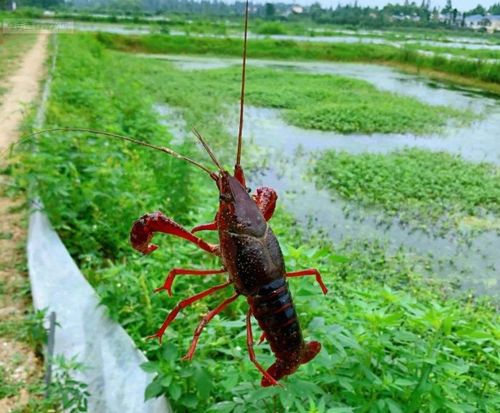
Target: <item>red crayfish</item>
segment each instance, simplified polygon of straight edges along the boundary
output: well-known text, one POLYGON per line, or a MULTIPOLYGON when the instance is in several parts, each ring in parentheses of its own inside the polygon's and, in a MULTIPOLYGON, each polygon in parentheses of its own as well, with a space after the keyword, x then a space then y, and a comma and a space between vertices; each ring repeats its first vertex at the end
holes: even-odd
POLYGON ((301 364, 307 363, 317 355, 322 345, 316 341, 305 343, 286 278, 313 275, 326 295, 327 290, 317 269, 287 272, 279 244, 268 223, 274 212, 278 194, 270 187, 259 187, 251 197, 246 186, 244 173, 240 163, 241 158, 248 21, 248 0, 246 4, 239 128, 236 163, 233 176, 222 167, 208 145, 199 133, 195 133, 216 166, 217 172, 211 171, 203 165, 168 148, 152 144, 114 133, 82 128, 56 128, 39 131, 29 135, 27 139, 39 134, 55 131, 84 132, 127 141, 161 151, 195 165, 207 173, 216 182, 219 192, 219 207, 213 222, 197 226, 189 231, 159 212, 144 215, 132 225, 130 239, 133 247, 146 255, 158 248, 150 243, 155 232, 159 232, 177 236, 193 243, 205 251, 222 259, 222 269, 200 270, 175 268, 170 271, 163 286, 156 290, 166 290, 170 295, 175 276, 194 275, 201 276, 228 273, 228 281, 179 302, 170 313, 157 333, 151 337, 161 338, 167 328, 182 309, 207 296, 232 285, 235 291, 233 295, 225 300, 203 317, 195 331, 191 345, 184 359, 192 359, 202 330, 214 317, 241 295, 246 297, 249 307, 246 318, 248 351, 251 360, 262 374, 261 386, 278 385, 278 380, 295 372, 301 364), (263 332, 261 342, 266 338, 277 359, 266 371, 256 360, 251 324, 251 315, 256 318, 263 332), (215 246, 193 234, 203 230, 218 231, 220 244, 215 246))
POLYGON ((246 297, 249 307, 246 318, 248 351, 251 360, 262 374, 261 386, 278 385, 277 380, 296 371, 298 367, 314 358, 322 348, 318 341, 304 342, 300 326, 286 279, 292 277, 314 275, 324 294, 328 291, 317 269, 309 269, 287 273, 279 244, 268 223, 275 209, 277 194, 271 187, 259 187, 251 197, 246 186, 244 173, 240 164, 242 139, 248 17, 248 0, 246 5, 238 145, 234 176, 224 170, 201 135, 195 131, 196 135, 218 169, 215 173, 189 159, 183 158, 203 169, 216 182, 219 192, 219 207, 213 222, 197 226, 189 231, 159 212, 143 215, 132 227, 130 238, 133 248, 147 255, 158 247, 149 243, 156 232, 175 235, 193 243, 206 252, 220 257, 223 265, 220 269, 202 270, 174 268, 169 273, 163 286, 156 290, 166 290, 170 296, 175 276, 195 275, 200 276, 228 273, 228 281, 179 302, 170 313, 157 333, 151 337, 161 338, 167 328, 182 309, 207 296, 232 285, 235 291, 233 295, 222 302, 203 317, 195 331, 191 345, 184 359, 192 360, 201 331, 214 317, 241 295, 246 297), (276 358, 276 362, 266 371, 255 358, 251 325, 251 315, 256 318, 263 331, 262 339, 267 339, 276 358), (218 231, 220 245, 211 245, 193 233, 203 230, 218 231))

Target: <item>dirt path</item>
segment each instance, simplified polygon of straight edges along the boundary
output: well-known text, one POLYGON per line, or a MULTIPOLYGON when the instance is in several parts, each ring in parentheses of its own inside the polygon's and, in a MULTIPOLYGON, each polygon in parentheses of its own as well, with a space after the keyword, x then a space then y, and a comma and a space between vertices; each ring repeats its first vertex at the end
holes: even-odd
MULTIPOLYGON (((9 392, 0 401, 0 413, 9 412, 27 402, 29 397, 26 385, 39 381, 42 370, 41 361, 36 356, 32 348, 18 339, 21 335, 19 326, 25 326, 25 314, 31 309, 31 300, 26 292, 28 283, 26 272, 25 244, 26 240, 26 209, 22 207, 24 199, 13 200, 5 195, 5 190, 8 185, 8 179, 0 174, 0 285, 0 323, 2 335, 0 339, 0 386, 5 392, 5 388, 18 388, 9 392)), ((44 65, 47 55, 48 33, 41 33, 33 47, 23 56, 16 72, 8 78, 6 83, 8 90, 2 99, 0 109, 0 153, 19 138, 18 129, 26 113, 29 104, 36 99, 40 91, 40 85, 45 72, 44 65)), ((0 167, 5 167, 5 159, 0 158, 0 167)))
POLYGON ((3 97, 0 108, 0 151, 18 138, 18 128, 26 112, 27 106, 35 99, 39 92, 40 88, 40 83, 44 74, 44 65, 47 54, 47 48, 49 33, 41 33, 38 38, 33 48, 22 58, 22 62, 18 70, 6 80, 6 86, 9 90, 3 97))

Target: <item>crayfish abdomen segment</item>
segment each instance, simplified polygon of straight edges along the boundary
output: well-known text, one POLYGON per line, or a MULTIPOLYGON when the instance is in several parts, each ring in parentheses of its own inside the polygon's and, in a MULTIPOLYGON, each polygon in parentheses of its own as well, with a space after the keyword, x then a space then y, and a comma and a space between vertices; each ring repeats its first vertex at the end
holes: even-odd
POLYGON ((248 302, 252 309, 252 313, 257 320, 259 325, 266 334, 267 339, 273 352, 278 359, 286 360, 293 364, 300 365, 300 356, 304 343, 300 326, 287 283, 284 276, 263 286, 256 295, 247 297, 248 302))
MULTIPOLYGON (((295 372, 301 364, 305 364, 317 355, 321 348, 319 342, 304 343, 300 326, 286 279, 282 277, 263 286, 257 294, 247 297, 252 313, 265 333, 271 348, 276 357, 276 361, 267 371, 276 381, 295 372)), ((265 376, 261 381, 261 386, 268 386, 272 384, 265 376)))

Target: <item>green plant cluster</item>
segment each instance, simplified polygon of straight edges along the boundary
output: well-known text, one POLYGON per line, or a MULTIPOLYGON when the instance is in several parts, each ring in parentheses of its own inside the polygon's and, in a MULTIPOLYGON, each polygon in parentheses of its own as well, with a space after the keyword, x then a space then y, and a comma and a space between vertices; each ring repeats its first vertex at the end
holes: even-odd
MULTIPOLYGON (((87 411, 87 399, 89 395, 86 389, 87 385, 73 378, 76 372, 84 368, 82 364, 72 360, 67 360, 62 356, 57 356, 52 362, 53 374, 49 389, 41 379, 27 382, 8 378, 4 368, 0 366, 0 399, 15 397, 19 395, 22 389, 27 390, 30 396, 27 403, 19 405, 11 413, 52 413, 62 411, 74 413, 87 411)), ((46 310, 32 310, 22 318, 11 320, 0 320, 0 337, 9 338, 28 344, 38 354, 42 354, 43 348, 47 343, 47 332, 44 325, 46 310)))
POLYGON ((368 154, 354 155, 343 152, 329 151, 323 152, 315 164, 312 171, 314 178, 319 185, 347 199, 357 201, 366 205, 380 207, 390 214, 398 216, 405 220, 431 224, 451 225, 465 216, 485 217, 489 215, 498 217, 500 213, 500 176, 498 168, 488 163, 474 164, 465 161, 459 157, 442 152, 433 152, 413 148, 386 154, 368 154))
MULTIPOLYGON (((162 284, 170 268, 216 268, 221 263, 179 239, 158 236, 154 239, 161 247, 150 256, 140 256, 128 246, 128 233, 133 221, 143 213, 160 209, 187 227, 212 220, 217 204, 217 193, 212 182, 204 173, 167 156, 88 135, 51 134, 39 139, 36 151, 27 150, 15 173, 21 189, 34 179, 52 222, 98 292, 111 317, 122 324, 149 360, 142 368, 157 375, 146 391, 146 398, 166 394, 176 412, 343 412, 428 412, 499 411, 498 316, 486 301, 450 295, 444 284, 423 280, 409 261, 400 254, 388 255, 383 248, 367 244, 350 254, 320 240, 306 240, 292 220, 279 208, 271 223, 279 239, 289 270, 317 266, 331 291, 324 297, 314 279, 294 279, 290 284, 306 340, 321 340, 323 348, 317 358, 284 381, 285 388, 259 388, 260 375, 247 357, 245 327, 246 301, 239 299, 204 329, 193 363, 178 360, 187 349, 199 318, 232 291, 208 297, 183 310, 164 336, 163 345, 143 338, 155 332, 177 301, 223 281, 223 277, 176 277, 173 298, 151 292, 162 284)), ((60 36, 60 50, 45 127, 66 126, 90 127, 128 134, 163 145, 170 145, 168 129, 159 125, 152 103, 165 102, 181 110, 188 126, 198 126, 222 159, 233 159, 233 138, 224 127, 221 107, 240 85, 233 70, 197 73, 177 71, 170 65, 109 52, 91 35, 60 36)), ((257 358, 266 367, 274 360, 266 344, 256 347, 257 358)), ((175 148, 181 153, 203 159, 192 143, 175 148)), ((215 234, 202 234, 213 242, 215 234)))
POLYGON ((315 129, 345 133, 422 133, 434 131, 446 125, 450 119, 463 123, 472 118, 472 113, 455 110, 444 106, 434 107, 423 103, 414 98, 402 96, 379 90, 368 82, 339 76, 325 75, 314 75, 283 70, 253 69, 249 71, 247 99, 249 103, 260 106, 286 109, 285 118, 290 124, 309 129, 315 129))
POLYGON ((87 390, 88 385, 72 378, 85 367, 81 364, 74 360, 66 360, 62 355, 54 358, 52 365, 53 371, 51 383, 48 388, 44 383, 37 383, 26 385, 26 383, 20 382, 9 382, 5 381, 0 373, 0 397, 11 397, 17 395, 19 391, 23 388, 29 391, 30 397, 26 404, 24 404, 11 410, 12 413, 48 413, 65 412, 72 413, 87 412, 87 401, 90 394, 87 390))
MULTIPOLYGON (((473 117, 471 112, 427 105, 414 98, 401 96, 388 92, 381 91, 366 81, 331 75, 315 75, 288 70, 260 68, 250 66, 248 70, 247 93, 247 103, 258 106, 284 109, 285 120, 294 125, 305 128, 348 133, 413 133, 420 134, 438 130, 451 120, 462 123, 470 121, 473 117)), ((186 100, 186 95, 176 97, 172 95, 195 83, 201 94, 208 90, 226 103, 237 102, 240 91, 238 81, 241 75, 239 68, 233 68, 187 73, 173 71, 160 83, 165 94, 172 97, 169 101, 177 106, 180 99, 186 100), (221 88, 221 83, 227 87, 221 88)))
MULTIPOLYGON (((428 69, 447 74, 456 75, 485 82, 500 83, 500 63, 491 63, 483 61, 470 61, 463 59, 451 59, 438 55, 431 57, 422 55, 411 49, 378 44, 299 42, 291 40, 255 39, 248 45, 248 56, 256 58, 336 61, 347 62, 367 62, 397 64, 405 64, 421 69, 428 69)), ((96 36, 103 43, 118 50, 151 53, 180 54, 198 54, 228 56, 241 56, 241 40, 232 38, 221 38, 153 35, 147 36, 123 36, 105 33, 100 33, 96 36)))

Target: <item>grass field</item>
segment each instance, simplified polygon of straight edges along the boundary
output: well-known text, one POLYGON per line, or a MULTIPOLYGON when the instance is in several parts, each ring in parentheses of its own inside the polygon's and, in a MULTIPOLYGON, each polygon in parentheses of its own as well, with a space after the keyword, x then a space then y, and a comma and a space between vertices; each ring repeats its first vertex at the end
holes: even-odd
POLYGON ((500 60, 500 50, 482 49, 473 49, 452 47, 434 46, 424 45, 417 43, 413 44, 406 44, 405 47, 412 50, 423 50, 428 51, 439 54, 450 54, 454 56, 466 58, 481 59, 493 59, 500 60))
MULTIPOLYGON (((206 328, 193 363, 180 362, 200 315, 216 305, 223 297, 209 298, 186 309, 166 333, 163 346, 143 338, 153 333, 176 302, 217 282, 211 277, 180 277, 175 283, 173 299, 151 294, 172 267, 216 268, 216 261, 176 238, 158 236, 160 249, 148 257, 137 256, 128 245, 128 232, 133 221, 143 213, 159 209, 188 227, 213 218, 218 198, 212 181, 194 168, 161 154, 87 135, 49 134, 39 141, 38 152, 26 151, 13 172, 22 191, 35 177, 49 217, 106 305, 112 318, 120 322, 150 359, 143 369, 158 374, 145 395, 150 398, 165 392, 176 412, 206 411, 211 412, 348 412, 499 411, 498 315, 488 301, 452 294, 446 284, 422 278, 404 254, 387 255, 383 247, 366 244, 350 252, 317 237, 308 240, 281 208, 271 222, 283 248, 288 270, 317 266, 322 272, 330 293, 323 297, 313 280, 299 279, 290 283, 306 339, 319 339, 324 349, 315 360, 284 381, 286 388, 259 388, 259 374, 248 360, 244 334, 245 301, 239 300, 206 328)), ((131 135, 166 146, 172 140, 167 127, 160 125, 153 109, 154 103, 167 103, 178 108, 189 126, 198 126, 225 160, 232 158, 234 137, 228 134, 223 123, 224 111, 219 110, 233 101, 239 86, 237 71, 221 70, 200 73, 180 71, 165 62, 156 62, 107 51, 93 35, 60 36, 60 51, 45 127, 64 126, 92 127, 131 135)), ((259 79, 273 74, 258 70, 249 84, 249 100, 265 105, 282 104, 284 91, 269 96, 257 93, 259 79)), ((257 347, 258 359, 267 367, 272 360, 267 344, 257 347)), ((175 149, 200 160, 200 153, 190 141, 175 149)), ((137 39, 116 38, 130 49, 136 50, 137 39)), ((286 73, 298 82, 306 82, 300 74, 286 73)))

